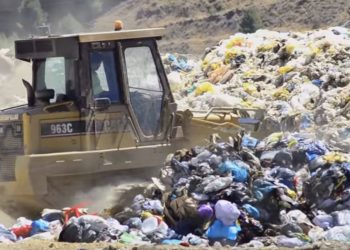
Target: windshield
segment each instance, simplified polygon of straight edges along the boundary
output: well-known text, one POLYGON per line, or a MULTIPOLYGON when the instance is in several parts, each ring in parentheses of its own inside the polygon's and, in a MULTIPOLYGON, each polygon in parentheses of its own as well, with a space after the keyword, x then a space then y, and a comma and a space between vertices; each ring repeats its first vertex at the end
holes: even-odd
POLYGON ((75 95, 74 66, 74 60, 70 59, 66 59, 62 57, 55 57, 41 60, 37 60, 36 62, 35 82, 34 87, 36 91, 48 90, 49 89, 54 90, 55 95, 53 99, 51 99, 51 103, 59 101, 63 101, 74 100, 75 95))

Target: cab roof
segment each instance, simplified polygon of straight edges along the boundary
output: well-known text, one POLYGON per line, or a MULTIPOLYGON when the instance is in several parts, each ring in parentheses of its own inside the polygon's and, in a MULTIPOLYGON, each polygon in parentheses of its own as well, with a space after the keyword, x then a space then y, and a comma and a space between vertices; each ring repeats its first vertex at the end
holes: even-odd
POLYGON ((150 28, 152 29, 124 30, 107 32, 87 33, 83 33, 63 35, 54 35, 30 38, 30 39, 19 40, 15 41, 15 51, 17 59, 26 60, 60 56, 70 58, 79 58, 79 43, 84 43, 106 41, 112 41, 136 39, 145 39, 150 38, 161 39, 165 32, 165 28, 150 28))
POLYGON ((153 28, 151 29, 127 30, 116 31, 110 32, 88 33, 76 34, 79 38, 79 42, 84 43, 88 42, 103 41, 125 40, 127 39, 148 38, 161 38, 164 34, 166 29, 162 28, 153 28))

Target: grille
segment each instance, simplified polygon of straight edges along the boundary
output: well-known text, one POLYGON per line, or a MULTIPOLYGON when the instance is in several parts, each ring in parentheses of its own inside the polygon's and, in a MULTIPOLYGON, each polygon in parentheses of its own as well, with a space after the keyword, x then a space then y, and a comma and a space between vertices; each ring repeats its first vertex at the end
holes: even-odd
POLYGON ((15 162, 17 154, 8 154, 4 155, 0 155, 0 181, 15 181, 15 162))
POLYGON ((10 126, 9 126, 5 129, 5 133, 3 137, 1 138, 0 139, 0 147, 1 145, 0 151, 7 150, 5 151, 12 150, 19 150, 23 148, 23 140, 22 136, 14 136, 14 129, 10 126))
POLYGON ((16 125, 12 126, 10 125, 6 126, 3 126, 4 130, 4 135, 0 139, 0 181, 15 181, 15 165, 16 155, 23 155, 23 137, 19 135, 15 136, 14 132, 16 125))

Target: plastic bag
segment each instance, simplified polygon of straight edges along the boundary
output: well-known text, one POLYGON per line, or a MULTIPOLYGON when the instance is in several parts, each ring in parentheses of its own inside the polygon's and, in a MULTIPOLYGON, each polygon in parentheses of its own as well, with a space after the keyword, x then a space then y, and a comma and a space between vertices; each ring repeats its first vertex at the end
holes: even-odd
POLYGON ((244 135, 242 139, 242 147, 246 147, 252 149, 254 149, 257 145, 259 141, 259 140, 253 137, 252 137, 245 135, 244 135))
POLYGON ((283 66, 278 69, 278 73, 281 75, 284 75, 294 70, 294 66, 288 65, 284 66, 283 66))
POLYGON ((341 226, 350 225, 350 210, 344 210, 342 211, 336 211, 331 214, 332 218, 333 218, 334 226, 341 226))
POLYGON ((225 161, 225 162, 219 165, 218 172, 220 173, 224 173, 231 172, 233 177, 234 177, 234 180, 238 182, 243 182, 247 181, 248 177, 249 177, 248 170, 247 168, 241 165, 239 161, 225 161))
POLYGON ((315 225, 320 227, 324 229, 328 229, 332 227, 333 227, 334 223, 333 222, 333 217, 331 215, 325 214, 321 214, 316 216, 315 216, 313 220, 312 221, 315 225))
POLYGON ((231 49, 233 47, 238 46, 242 46, 244 42, 245 38, 242 36, 237 35, 233 37, 227 42, 226 47, 227 49, 231 49))
POLYGON ((214 85, 209 82, 205 82, 201 84, 196 88, 195 92, 195 96, 197 96, 201 95, 205 93, 209 93, 213 94, 215 92, 215 88, 214 85))
POLYGON ((219 200, 215 205, 215 213, 216 219, 220 220, 225 226, 229 226, 234 225, 234 224, 240 215, 240 212, 236 205, 236 204, 230 202, 225 200, 219 200))
POLYGON ((253 217, 254 219, 258 219, 260 218, 260 214, 259 210, 255 207, 249 204, 244 204, 242 207, 247 211, 249 215, 253 217))
POLYGON ((233 181, 232 177, 218 177, 220 178, 215 178, 215 180, 213 180, 204 187, 204 193, 206 194, 214 192, 216 192, 225 188, 229 186, 233 181))
POLYGON ((33 221, 31 225, 32 229, 30 233, 31 236, 36 234, 44 232, 48 232, 50 229, 49 222, 45 221, 45 220, 40 219, 38 220, 33 221))
POLYGON ((277 246, 280 247, 286 247, 291 248, 300 247, 306 244, 306 242, 304 242, 299 239, 295 237, 294 238, 290 238, 285 236, 279 236, 277 239, 277 246))
POLYGON ((243 83, 242 86, 244 91, 249 94, 252 95, 257 92, 257 88, 253 85, 249 83, 243 83))
POLYGON ((24 226, 16 227, 12 228, 11 230, 17 237, 21 237, 24 238, 29 237, 32 230, 32 226, 30 225, 22 225, 24 226))
POLYGON ((207 237, 210 239, 221 239, 236 240, 238 234, 241 230, 240 226, 236 224, 229 226, 224 225, 220 220, 215 220, 214 222, 209 228, 206 233, 207 237))
POLYGON ((336 226, 338 227, 334 227, 327 231, 325 237, 326 240, 334 240, 339 241, 350 242, 350 226, 336 226))

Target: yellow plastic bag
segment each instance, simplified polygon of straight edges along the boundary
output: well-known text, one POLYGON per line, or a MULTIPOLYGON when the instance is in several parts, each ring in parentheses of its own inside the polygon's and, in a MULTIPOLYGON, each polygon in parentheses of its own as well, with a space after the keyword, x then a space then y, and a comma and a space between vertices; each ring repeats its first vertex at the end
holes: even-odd
POLYGON ((286 52, 290 55, 291 54, 293 53, 295 49, 295 45, 291 44, 287 44, 285 47, 286 52))
POLYGON ((320 54, 321 50, 316 46, 312 44, 309 44, 308 47, 309 48, 309 52, 308 54, 312 56, 316 56, 316 55, 320 54))
POLYGON ((141 214, 141 218, 144 219, 145 219, 155 216, 151 213, 146 211, 143 211, 141 214))
POLYGON ((277 46, 278 43, 275 41, 272 41, 265 43, 258 47, 258 52, 265 52, 270 51, 276 46, 277 46))
POLYGON ((341 163, 346 162, 350 162, 350 158, 349 155, 338 152, 330 152, 323 156, 323 158, 326 162, 331 164, 337 162, 341 163))
POLYGON ((288 188, 287 191, 287 195, 294 200, 296 200, 297 196, 297 193, 294 191, 288 188))
POLYGON ((281 67, 278 69, 278 72, 280 75, 284 75, 294 70, 294 66, 288 65, 281 67))
POLYGON ((350 102, 350 96, 348 96, 345 101, 346 103, 350 102))
POLYGON ((257 88, 253 85, 249 83, 243 83, 242 86, 243 86, 243 90, 247 93, 251 95, 257 92, 257 88))
POLYGON ((273 93, 273 97, 278 100, 288 100, 290 96, 290 94, 288 90, 284 88, 280 88, 278 89, 273 93))
POLYGON ((197 96, 201 95, 205 93, 213 93, 215 92, 215 88, 214 85, 209 82, 205 82, 201 84, 196 88, 195 92, 195 96, 197 96))
POLYGON ((212 71, 216 70, 221 67, 221 64, 219 63, 212 63, 211 65, 210 63, 210 68, 212 71))
POLYGON ((251 77, 257 72, 253 70, 248 70, 244 72, 243 75, 243 76, 249 78, 247 77, 251 77))
POLYGON ((243 101, 239 104, 243 105, 241 106, 247 108, 252 108, 253 107, 253 103, 252 102, 247 100, 248 101, 243 101))
POLYGON ((296 139, 292 139, 292 140, 288 142, 288 148, 292 148, 298 144, 298 141, 296 139))
POLYGON ((233 48, 232 49, 226 50, 225 53, 224 62, 225 64, 229 64, 231 61, 233 59, 242 52, 241 51, 241 50, 233 48))
POLYGON ((283 136, 283 132, 275 132, 277 133, 273 133, 269 136, 268 136, 267 140, 267 144, 274 143, 276 143, 281 140, 283 136))
POLYGON ((227 49, 230 49, 236 46, 243 46, 245 38, 242 36, 235 36, 230 40, 229 41, 226 46, 227 49))

